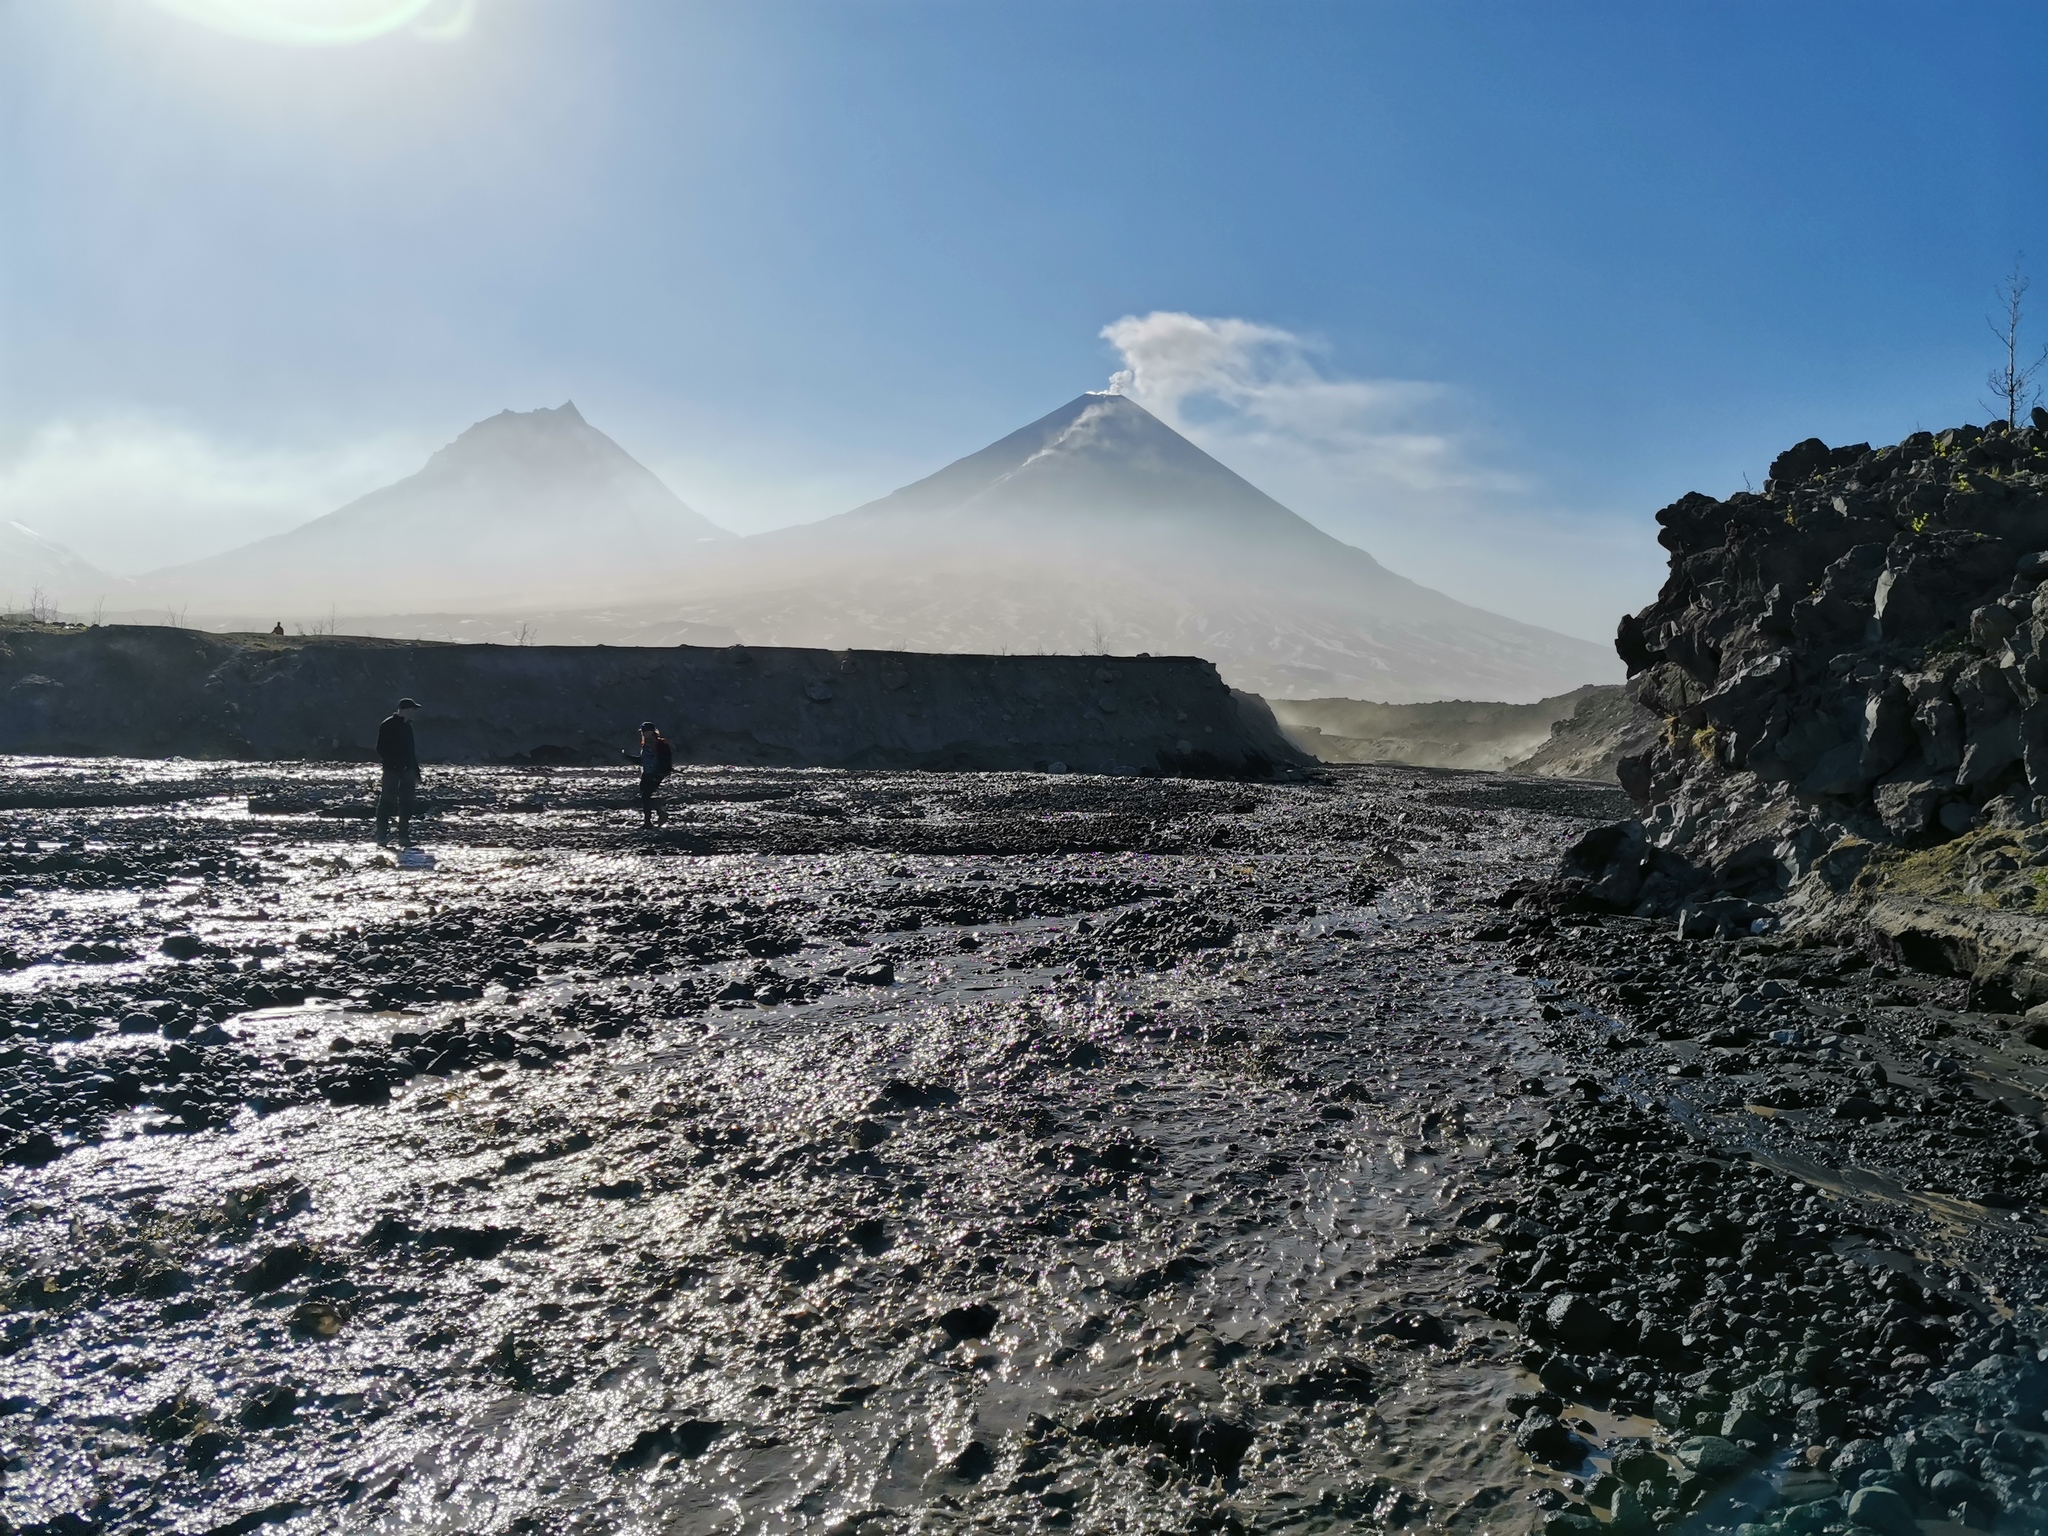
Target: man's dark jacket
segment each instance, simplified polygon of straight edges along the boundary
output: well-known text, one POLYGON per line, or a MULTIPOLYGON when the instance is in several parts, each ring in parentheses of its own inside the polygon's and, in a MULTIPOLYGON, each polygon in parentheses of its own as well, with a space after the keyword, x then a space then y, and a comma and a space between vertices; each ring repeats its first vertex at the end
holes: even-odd
POLYGON ((386 774, 403 773, 417 775, 419 767, 412 724, 399 714, 395 713, 382 721, 377 738, 377 754, 386 774))

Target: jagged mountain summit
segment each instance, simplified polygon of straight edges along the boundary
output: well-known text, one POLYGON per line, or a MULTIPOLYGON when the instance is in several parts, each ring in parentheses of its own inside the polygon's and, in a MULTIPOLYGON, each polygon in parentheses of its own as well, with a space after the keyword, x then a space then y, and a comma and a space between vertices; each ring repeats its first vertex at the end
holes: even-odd
POLYGON ((63 545, 46 538, 18 521, 0 519, 0 610, 25 612, 38 603, 69 610, 84 610, 103 598, 125 598, 133 585, 94 566, 63 545))
POLYGON ((678 565, 730 536, 683 503, 654 475, 567 403, 553 410, 504 411, 472 426, 430 458, 419 472, 283 534, 143 578, 142 586, 180 601, 243 610, 260 602, 284 612, 337 607, 357 613, 557 601, 590 601, 653 568, 678 565))
POLYGON ((667 575, 668 613, 735 628, 748 642, 845 647, 886 646, 953 651, 1104 651, 1205 655, 1236 686, 1275 696, 1349 695, 1395 703, 1456 697, 1531 701, 1620 674, 1605 648, 1470 607, 1390 572, 1368 554, 1317 529, 1125 396, 1091 393, 922 480, 836 518, 738 542, 696 568, 667 575))
POLYGON ((991 528, 1042 534, 1053 524, 1078 520, 1093 535, 1116 531, 1200 531, 1227 537, 1324 538, 1317 530, 1129 398, 1118 394, 1087 393, 970 456, 846 515, 847 524, 864 529, 893 518, 940 518, 984 534, 991 528))

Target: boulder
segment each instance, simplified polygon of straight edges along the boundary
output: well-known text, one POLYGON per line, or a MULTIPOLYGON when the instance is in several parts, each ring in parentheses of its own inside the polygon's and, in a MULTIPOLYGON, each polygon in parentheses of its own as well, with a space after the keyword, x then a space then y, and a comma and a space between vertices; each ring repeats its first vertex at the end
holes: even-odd
POLYGON ((1915 1536, 1918 1527, 1907 1501, 1895 1490, 1881 1485, 1858 1489, 1849 1499, 1847 1513, 1852 1525, 1879 1532, 1884 1536, 1915 1536))
POLYGON ((1917 745, 1913 706, 1906 690, 1896 677, 1891 677, 1879 688, 1869 693, 1865 702, 1857 789, 1893 769, 1913 753, 1917 745))
POLYGON ((1721 731, 1739 733, 1754 729, 1770 712, 1771 705, 1784 690, 1790 678, 1790 659, 1783 653, 1774 652, 1754 660, 1720 681, 1713 691, 1700 700, 1699 707, 1706 723, 1721 731))
POLYGON ((2004 540, 1961 529, 1946 529, 1917 539, 1895 539, 1873 595, 1876 638, 1889 643, 1928 639, 1965 630, 1970 612, 1982 599, 1981 594, 2003 582, 2012 568, 2014 553, 2004 540))
POLYGON ((1609 1508, 1611 1517, 1609 1528, 1619 1536, 1636 1536, 1651 1529, 1651 1512, 1635 1489, 1625 1482, 1617 1484, 1610 1497, 1609 1508))
POLYGON ((1574 1351, 1594 1351, 1605 1345, 1614 1332, 1614 1321, 1610 1315, 1589 1298, 1579 1294, 1566 1292, 1553 1297, 1545 1311, 1545 1323, 1550 1332, 1574 1351))
POLYGON ((1969 635, 1971 643, 1989 652, 1996 652, 2017 627, 2017 622, 2011 609, 2002 604, 1988 604, 1973 611, 1969 620, 1969 635))
POLYGON ((1767 491, 1785 488, 1825 470, 1832 463, 1832 450, 1819 438, 1808 438, 1777 456, 1768 469, 1767 491))
POLYGON ((2017 695, 2025 697, 2048 685, 2048 624, 2039 618, 2029 617, 2009 634, 1995 653, 2001 671, 2017 695))
POLYGON ((1703 1435, 1689 1438, 1681 1442, 1676 1453, 1681 1465, 1709 1481, 1722 1481, 1734 1476, 1746 1468, 1749 1462, 1749 1455, 1731 1441, 1721 1436, 1703 1435))
MULTIPOLYGON (((1827 1469, 1839 1484, 1851 1488, 1858 1486, 1866 1472, 1892 1469, 1893 1463, 1892 1454, 1884 1442, 1867 1438, 1858 1438, 1845 1443, 1827 1464, 1827 1469)), ((1799 1421, 1804 1434, 1808 1421, 1803 1407, 1799 1421)), ((1818 1430, 1823 1425, 1817 1420, 1813 1427, 1818 1430)))
POLYGON ((1945 1406, 1981 1417, 2036 1418, 2048 1404, 2048 1368, 2036 1360, 2003 1353, 1993 1353, 1966 1371, 1957 1373, 1934 1385, 1932 1394, 1945 1406))
POLYGON ((1769 908, 1744 898, 1721 897, 1681 906, 1677 915, 1677 925, 1682 936, 1691 939, 1740 936, 1762 931, 1758 925, 1767 925, 1774 919, 1769 908))
POLYGON ((1832 749, 1822 756, 1800 784, 1800 794, 1810 796, 1859 796, 1870 782, 1864 771, 1865 749, 1861 741, 1852 741, 1832 749))
POLYGON ((1768 1444, 1773 1438, 1771 1421, 1751 1406, 1731 1407, 1723 1417, 1719 1428, 1721 1438, 1737 1443, 1768 1444))
POLYGON ((1875 809, 1886 831, 1899 842, 1909 842, 1922 836, 1933 823, 1941 804, 1952 793, 1952 785, 1944 780, 1923 778, 1891 781, 1877 785, 1873 794, 1875 809))
POLYGON ((1866 839, 1847 835, 1836 840, 1809 865, 1808 872, 1817 878, 1830 890, 1839 893, 1849 889, 1858 875, 1865 869, 1877 847, 1866 839))
POLYGON ((1537 1462, 1560 1467, 1574 1466, 1584 1458, 1587 1446, 1553 1414, 1533 1408, 1519 1424, 1515 1436, 1516 1446, 1537 1462))
POLYGON ((1923 760, 1933 770, 1952 770, 1960 764, 1964 744, 1962 714, 1949 692, 1946 678, 1939 672, 1923 672, 1906 676, 1902 681, 1913 707, 1913 721, 1923 760))
POLYGON ((1796 1504, 1784 1510, 1778 1519, 1782 1529, 1792 1536, 1815 1536, 1840 1522, 1844 1517, 1843 1505, 1838 1498, 1829 1497, 1796 1504))
POLYGON ((1567 876, 1585 880, 1584 898, 1619 911, 1634 906, 1643 882, 1643 862, 1647 847, 1647 834, 1641 822, 1632 820, 1595 828, 1580 838, 1565 855, 1564 869, 1567 876))

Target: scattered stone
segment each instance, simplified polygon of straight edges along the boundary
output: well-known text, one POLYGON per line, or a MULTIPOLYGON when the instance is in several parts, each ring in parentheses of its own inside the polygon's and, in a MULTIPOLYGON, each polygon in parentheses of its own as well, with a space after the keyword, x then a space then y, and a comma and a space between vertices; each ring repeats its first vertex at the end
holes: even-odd
POLYGON ((1515 1440, 1516 1446, 1536 1461, 1558 1467, 1573 1467, 1583 1460, 1589 1448, 1553 1413, 1532 1409, 1522 1420, 1516 1431, 1515 1440))
POLYGON ((996 1308, 986 1303, 976 1302, 954 1307, 940 1314, 935 1320, 937 1326, 954 1342, 986 1338, 999 1321, 1000 1315, 996 1308))
POLYGON ((720 1421, 686 1418, 667 1422, 639 1432, 630 1446, 613 1457, 613 1466, 621 1470, 638 1470, 671 1460, 694 1461, 703 1455, 727 1430, 720 1421))
POLYGON ((1886 1536, 1914 1536, 1918 1526, 1908 1502, 1899 1492, 1889 1487, 1880 1485, 1860 1488, 1850 1496, 1847 1505, 1847 1517, 1853 1525, 1882 1533, 1886 1536))
POLYGON ((1729 1439, 1718 1436, 1694 1436, 1679 1443, 1676 1454, 1682 1466, 1708 1480, 1717 1481, 1733 1477, 1749 1464, 1749 1456, 1729 1439))
POLYGON ((1606 1343, 1613 1332, 1613 1320, 1587 1297, 1573 1293, 1562 1293, 1550 1302, 1545 1313, 1545 1323, 1551 1332, 1574 1350, 1596 1350, 1606 1343))

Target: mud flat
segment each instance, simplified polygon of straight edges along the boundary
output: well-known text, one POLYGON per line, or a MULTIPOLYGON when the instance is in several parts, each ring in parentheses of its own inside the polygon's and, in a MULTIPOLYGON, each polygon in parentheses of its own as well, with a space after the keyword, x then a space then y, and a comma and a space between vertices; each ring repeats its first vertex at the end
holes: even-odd
POLYGON ((1281 736, 1262 700, 1227 689, 1210 662, 1190 657, 990 656, 751 647, 586 647, 463 645, 330 636, 217 635, 164 627, 0 625, 0 752, 360 760, 370 756, 377 722, 403 694, 423 701, 418 733, 423 758, 447 763, 612 761, 643 717, 659 721, 686 762, 803 767, 1021 769, 1262 777, 1309 761, 1281 736))
POLYGON ((428 868, 398 868, 366 843, 360 767, 15 759, 0 802, 0 1515, 15 1532, 238 1530, 1111 1531, 1897 1531, 1959 1511, 1974 1529, 2040 1530, 2045 1054, 1963 1007, 1963 988, 1824 946, 1698 938, 1628 917, 1542 909, 1524 881, 1621 804, 1599 786, 1374 767, 1279 786, 1080 776, 685 770, 669 830, 639 834, 622 777, 582 769, 442 768, 428 774, 428 868))

